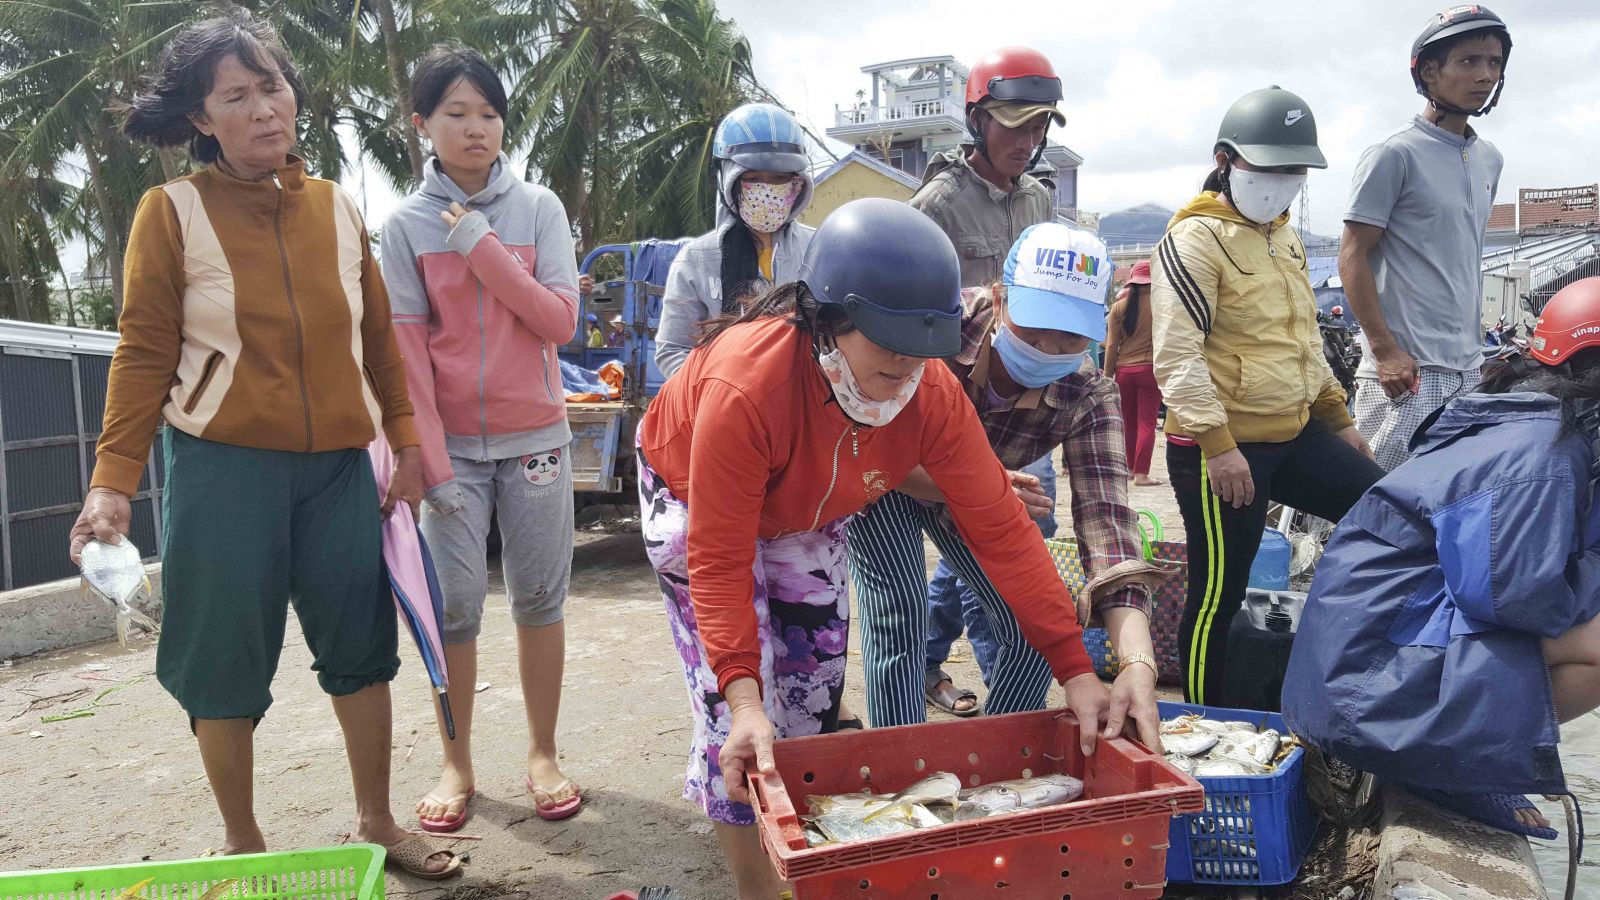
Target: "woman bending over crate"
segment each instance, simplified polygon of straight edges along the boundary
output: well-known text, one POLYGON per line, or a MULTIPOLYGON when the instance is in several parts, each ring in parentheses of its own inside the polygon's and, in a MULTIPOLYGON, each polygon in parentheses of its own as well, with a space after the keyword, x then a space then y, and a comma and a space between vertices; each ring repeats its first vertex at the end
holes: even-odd
POLYGON ((1367 771, 1402 782, 1426 798, 1490 825, 1552 840, 1556 833, 1522 793, 1568 793, 1558 754, 1559 725, 1600 706, 1600 506, 1592 495, 1600 472, 1594 447, 1600 436, 1600 277, 1571 284, 1548 301, 1525 354, 1494 363, 1475 392, 1456 399, 1426 420, 1411 443, 1414 455, 1373 487, 1342 522, 1322 559, 1292 655, 1282 699, 1288 725, 1323 751, 1367 771))
POLYGON ((746 773, 773 771, 773 740, 836 731, 844 678, 849 617, 845 545, 846 521, 922 466, 942 492, 958 528, 999 589, 1014 600, 1022 631, 1066 689, 1067 706, 1084 722, 1084 753, 1092 752, 1097 735, 1115 735, 1127 719, 1127 698, 1114 699, 1093 673, 1070 596, 960 386, 949 368, 925 360, 953 355, 960 345, 959 269, 954 247, 930 220, 906 205, 868 198, 842 206, 817 231, 800 269, 800 280, 775 287, 747 310, 715 324, 654 402, 640 425, 639 467, 643 534, 681 657, 695 722, 685 793, 711 817, 744 900, 770 900, 780 886, 761 856, 746 773))

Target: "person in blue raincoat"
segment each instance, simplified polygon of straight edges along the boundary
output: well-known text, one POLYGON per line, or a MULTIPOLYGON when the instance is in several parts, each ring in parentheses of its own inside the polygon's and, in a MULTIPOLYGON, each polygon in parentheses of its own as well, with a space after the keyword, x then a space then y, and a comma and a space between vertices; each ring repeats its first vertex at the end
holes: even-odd
POLYGON ((1322 752, 1486 824, 1549 840, 1557 836, 1524 795, 1568 792, 1558 752, 1559 725, 1600 706, 1600 506, 1596 499, 1596 442, 1600 437, 1600 277, 1570 284, 1547 303, 1526 353, 1495 363, 1475 392, 1448 403, 1412 437, 1415 456, 1374 485, 1342 521, 1322 558, 1295 644, 1282 696, 1284 716, 1292 730, 1322 752))

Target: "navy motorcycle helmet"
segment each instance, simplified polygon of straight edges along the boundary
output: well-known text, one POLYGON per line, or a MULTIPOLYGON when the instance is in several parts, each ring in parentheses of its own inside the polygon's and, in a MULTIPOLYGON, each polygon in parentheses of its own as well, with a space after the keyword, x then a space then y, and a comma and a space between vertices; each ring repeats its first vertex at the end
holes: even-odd
POLYGON ((1508 28, 1503 20, 1486 6, 1471 4, 1454 6, 1431 17, 1411 46, 1410 73, 1416 91, 1443 112, 1459 115, 1482 116, 1487 114, 1497 105, 1505 83, 1504 69, 1486 104, 1477 110, 1459 108, 1432 97, 1421 77, 1421 64, 1426 48, 1466 34, 1485 33, 1497 36, 1502 42, 1507 67, 1513 43, 1508 28))
POLYGON ((949 357, 959 351, 961 336, 960 272, 958 256, 948 237, 927 216, 908 205, 882 198, 863 198, 838 207, 819 227, 810 241, 798 275, 818 304, 840 307, 859 331, 875 344, 900 355, 923 358, 949 357))

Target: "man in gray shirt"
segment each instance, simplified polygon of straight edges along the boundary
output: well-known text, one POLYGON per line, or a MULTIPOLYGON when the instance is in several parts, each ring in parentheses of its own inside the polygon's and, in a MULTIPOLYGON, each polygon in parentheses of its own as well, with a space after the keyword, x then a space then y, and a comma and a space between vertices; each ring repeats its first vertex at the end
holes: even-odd
POLYGON ((1468 117, 1486 114, 1498 100, 1511 40, 1503 22, 1485 7, 1455 7, 1432 18, 1413 46, 1412 75, 1417 89, 1429 102, 1411 124, 1364 152, 1356 172, 1340 250, 1340 276, 1369 348, 1357 373, 1356 422, 1384 470, 1392 470, 1409 456, 1412 435, 1430 412, 1477 385, 1482 357, 1482 252, 1485 232, 1503 164, 1503 156, 1468 126, 1468 117))

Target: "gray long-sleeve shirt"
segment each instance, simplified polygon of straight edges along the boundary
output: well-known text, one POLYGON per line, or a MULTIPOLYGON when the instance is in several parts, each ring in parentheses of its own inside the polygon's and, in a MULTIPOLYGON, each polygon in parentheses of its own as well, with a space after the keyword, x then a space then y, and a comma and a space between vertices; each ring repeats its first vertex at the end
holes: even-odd
MULTIPOLYGON (((682 365, 700 337, 700 323, 722 313, 722 237, 729 228, 746 226, 730 211, 738 207, 738 179, 747 169, 725 160, 718 174, 720 198, 717 214, 717 226, 711 231, 694 239, 681 250, 670 269, 662 300, 662 311, 656 334, 655 362, 665 378, 670 378, 682 365)), ((802 173, 803 188, 790 213, 791 221, 773 235, 772 279, 770 283, 763 280, 757 287, 763 288, 796 280, 814 229, 795 221, 811 200, 813 183, 809 175, 802 173)))

